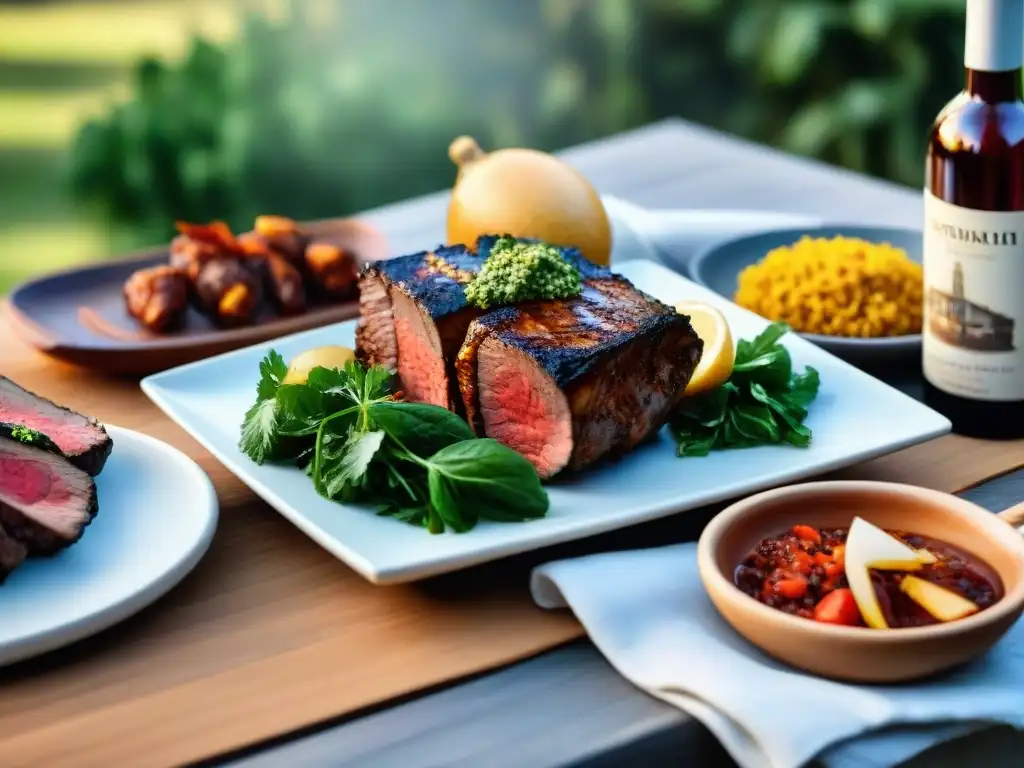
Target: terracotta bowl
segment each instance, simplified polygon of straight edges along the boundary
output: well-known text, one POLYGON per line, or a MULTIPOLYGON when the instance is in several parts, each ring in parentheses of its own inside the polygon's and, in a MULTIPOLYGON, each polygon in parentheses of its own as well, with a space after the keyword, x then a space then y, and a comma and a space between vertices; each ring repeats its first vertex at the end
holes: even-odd
POLYGON ((750 642, 781 661, 820 676, 849 681, 877 683, 907 681, 943 671, 982 655, 1012 626, 1024 610, 1024 538, 1016 528, 1024 517, 1024 503, 997 516, 970 502, 945 493, 907 485, 880 482, 852 481, 807 483, 770 490, 745 499, 722 511, 705 529, 697 545, 700 577, 715 607, 730 625, 750 642), (961 620, 925 627, 880 630, 830 625, 786 614, 760 603, 743 593, 733 582, 733 571, 762 539, 782 533, 794 524, 803 523, 818 527, 847 527, 857 515, 880 527, 911 532, 950 542, 988 564, 999 575, 1004 594, 993 606, 961 620))

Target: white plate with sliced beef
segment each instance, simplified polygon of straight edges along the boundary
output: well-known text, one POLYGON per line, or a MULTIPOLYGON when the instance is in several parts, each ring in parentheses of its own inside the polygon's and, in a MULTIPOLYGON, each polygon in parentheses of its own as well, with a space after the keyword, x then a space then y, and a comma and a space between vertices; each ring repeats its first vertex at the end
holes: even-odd
MULTIPOLYGON (((584 290, 570 311, 525 303, 483 318, 469 311, 440 278, 438 295, 419 280, 434 280, 434 271, 395 264, 380 269, 376 286, 372 270, 363 275, 364 327, 349 322, 280 339, 272 345, 287 360, 315 346, 358 344, 370 361, 397 368, 406 395, 450 405, 458 413, 460 396, 481 432, 511 443, 543 473, 558 473, 546 485, 551 505, 543 518, 517 523, 482 521, 467 532, 438 535, 375 513, 373 508, 331 502, 318 494, 308 476, 291 464, 256 464, 239 449, 239 428, 253 402, 259 367, 270 345, 240 350, 149 377, 141 383, 146 394, 259 495, 331 553, 377 584, 410 581, 673 514, 869 459, 949 432, 950 424, 943 416, 795 335, 783 339, 795 367, 812 366, 820 373, 820 388, 804 425, 814 433, 810 446, 767 445, 680 459, 669 431, 657 429, 680 398, 675 387, 690 377, 676 368, 692 368, 693 330, 666 306, 690 300, 719 308, 736 338, 752 339, 767 327, 767 321, 655 263, 633 260, 616 269, 625 280, 598 270, 584 276, 584 290)), ((459 270, 473 265, 446 251, 445 258, 459 270)))
POLYGON ((0 649, 0 665, 8 664, 61 647, 105 629, 145 607, 178 583, 195 565, 207 549, 217 522, 217 500, 210 480, 196 464, 172 447, 134 431, 104 425, 31 394, 0 376, 0 649))

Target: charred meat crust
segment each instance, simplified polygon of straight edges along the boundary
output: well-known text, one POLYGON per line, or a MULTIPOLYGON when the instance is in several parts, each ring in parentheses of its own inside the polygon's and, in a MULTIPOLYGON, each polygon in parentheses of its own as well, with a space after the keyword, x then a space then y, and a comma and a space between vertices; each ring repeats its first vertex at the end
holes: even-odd
POLYGON ((0 501, 0 525, 14 538, 21 542, 27 547, 28 553, 34 556, 51 556, 80 540, 86 529, 98 513, 98 499, 95 484, 91 484, 84 510, 88 518, 75 537, 66 538, 28 517, 9 504, 0 501))
POLYGON ((472 323, 455 365, 469 423, 478 435, 486 433, 480 401, 477 361, 480 345, 489 337, 530 357, 572 404, 574 445, 568 468, 577 470, 603 456, 623 454, 661 426, 679 399, 699 359, 703 346, 690 325, 688 318, 636 289, 627 279, 606 273, 601 278, 586 280, 580 297, 563 301, 530 302, 489 312, 472 323))
POLYGON ((407 304, 411 303, 418 317, 411 327, 428 326, 428 337, 420 340, 422 348, 434 348, 445 376, 445 382, 403 382, 402 386, 412 391, 433 392, 439 387, 447 393, 444 406, 461 411, 461 400, 453 364, 470 322, 480 311, 466 303, 465 284, 471 275, 479 271, 484 258, 462 246, 452 246, 382 261, 364 267, 360 275, 361 316, 356 331, 356 359, 367 365, 380 365, 394 372, 400 371, 399 341, 396 325, 396 299, 405 316, 412 313, 407 304))
POLYGON ((29 554, 36 556, 49 556, 77 542, 98 512, 98 496, 94 480, 81 469, 70 463, 64 454, 50 446, 25 443, 8 437, 0 438, 0 453, 8 446, 16 446, 13 450, 17 451, 25 461, 47 461, 47 454, 61 458, 49 460, 48 467, 55 469, 62 466, 73 478, 77 473, 77 477, 73 482, 79 483, 84 491, 84 497, 70 496, 65 503, 77 505, 77 515, 84 520, 72 536, 65 536, 30 517, 16 507, 13 503, 0 499, 0 526, 11 537, 25 545, 29 554))
MULTIPOLYGON (((35 413, 48 416, 60 416, 85 427, 93 433, 94 442, 86 447, 76 451, 61 450, 70 463, 94 477, 101 472, 113 449, 113 442, 103 425, 96 420, 53 402, 24 389, 7 377, 0 376, 0 415, 9 422, 21 424, 22 420, 18 418, 18 410, 10 406, 16 405, 14 398, 19 399, 23 405, 30 405, 35 413)), ((59 435, 50 434, 45 430, 36 430, 43 432, 56 445, 60 445, 59 435)), ((26 425, 33 429, 31 420, 26 425)))
POLYGON ((28 553, 27 547, 20 541, 7 532, 0 524, 0 584, 2 584, 6 577, 24 561, 28 553))
MULTIPOLYGON (((498 239, 496 235, 479 237, 474 250, 462 245, 448 246, 364 265, 359 274, 360 300, 360 316, 356 330, 356 359, 364 365, 380 365, 396 373, 398 366, 397 338, 391 291, 400 291, 413 300, 436 326, 449 379, 448 384, 452 406, 461 413, 463 409, 455 367, 455 360, 466 335, 469 323, 482 312, 466 303, 465 282, 479 271, 498 239)), ((611 276, 609 270, 589 262, 575 248, 562 248, 563 257, 576 265, 584 279, 603 279, 611 276)))
POLYGON ((471 426, 477 429, 478 398, 476 394, 476 350, 486 336, 497 336, 501 341, 530 355, 546 370, 561 390, 603 362, 605 357, 635 336, 643 335, 650 329, 668 328, 674 325, 689 325, 688 318, 636 289, 627 279, 603 270, 606 275, 585 281, 580 297, 568 300, 531 302, 496 309, 476 319, 469 329, 466 342, 460 351, 456 367, 471 426))

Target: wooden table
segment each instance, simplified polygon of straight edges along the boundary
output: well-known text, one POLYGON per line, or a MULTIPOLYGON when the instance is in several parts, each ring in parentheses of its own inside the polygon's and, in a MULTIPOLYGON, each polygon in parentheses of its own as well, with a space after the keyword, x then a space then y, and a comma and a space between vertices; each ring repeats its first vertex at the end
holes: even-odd
MULTIPOLYGON (((301 546, 307 568, 341 580, 342 570, 253 497, 205 452, 162 417, 130 400, 138 410, 131 425, 185 449, 212 475, 227 514, 215 547, 197 574, 141 619, 111 631, 97 644, 113 643, 109 636, 136 638, 160 628, 172 633, 175 619, 207 622, 212 635, 221 630, 220 605, 209 599, 212 589, 235 590, 234 616, 281 616, 267 641, 287 650, 291 626, 323 634, 313 645, 295 649, 303 679, 281 679, 275 692, 252 716, 279 721, 282 731, 297 727, 318 711, 319 724, 269 743, 247 743, 236 721, 218 715, 220 696, 193 701, 207 730, 192 730, 188 746, 150 740, 137 762, 156 765, 178 762, 178 754, 241 766, 535 766, 659 764, 687 754, 696 766, 732 764, 705 730, 684 715, 636 691, 613 672, 588 642, 582 641, 461 684, 381 703, 340 722, 325 721, 324 711, 308 709, 308 698, 324 695, 317 666, 339 662, 330 652, 330 622, 358 618, 385 594, 366 589, 344 617, 316 613, 313 597, 288 591, 295 583, 281 567, 284 558, 301 546), (272 605, 250 605, 252 581, 277 573, 272 605), (243 569, 226 570, 231 548, 246 547, 251 555, 243 569), (231 754, 204 745, 237 744, 231 754), (238 729, 237 739, 223 736, 238 729)), ((919 193, 780 153, 673 120, 565 152, 566 158, 584 172, 601 191, 650 208, 747 208, 812 214, 833 220, 918 225, 922 213, 919 193)), ((386 649, 367 647, 355 663, 366 665, 366 673, 401 680, 418 678, 445 628, 434 620, 444 612, 482 624, 522 607, 507 596, 525 589, 523 563, 478 568, 469 578, 487 586, 462 601, 462 615, 446 599, 435 600, 428 608, 400 597, 409 613, 391 617, 396 624, 415 622, 422 630, 418 640, 386 649)), ((934 475, 931 462, 943 466, 941 485, 951 491, 976 484, 995 471, 1024 467, 1024 441, 999 445, 948 437, 925 448, 908 450, 884 464, 873 462, 843 474, 921 482, 934 475)), ((442 240, 446 195, 438 194, 373 211, 367 216, 385 230, 395 251, 413 251, 442 240)), ((124 423, 122 409, 88 395, 76 371, 25 358, 0 331, 0 352, 17 356, 18 371, 47 382, 49 396, 65 395, 103 419, 124 423)), ((91 712, 61 710, 59 680, 38 692, 36 718, 55 717, 16 742, 45 754, 47 732, 89 741, 91 712)), ((0 766, 34 764, 5 749, 5 725, 29 715, 4 710, 5 695, 14 684, 24 689, 68 658, 82 665, 82 651, 74 649, 0 680, 0 766)), ((96 676, 97 683, 124 687, 123 702, 103 703, 107 717, 120 711, 129 719, 134 701, 129 670, 178 660, 164 648, 156 658, 137 642, 128 649, 116 683, 96 676)), ((697 513, 684 525, 675 520, 618 535, 614 546, 637 546, 696 536, 702 516, 697 513)), ((973 488, 967 494, 994 510, 1024 498, 1024 470, 973 488)), ((222 676, 239 694, 245 675, 260 673, 240 651, 236 667, 222 676)), ((195 665, 197 680, 211 661, 201 647, 187 649, 187 663, 195 665)), ((170 705, 189 695, 187 683, 158 694, 170 705)), ((913 393, 917 372, 900 371, 895 383, 913 393)), ((553 640, 573 636, 564 623, 545 624, 553 640)), ((93 741, 88 764, 100 764, 103 753, 93 741)), ((994 751, 985 764, 996 766, 1005 749, 994 751)), ((1005 746, 1005 733, 985 742, 1005 746)), ((466 648, 466 670, 472 669, 472 648, 466 648)), ((65 750, 64 763, 75 766, 73 754, 65 750)))

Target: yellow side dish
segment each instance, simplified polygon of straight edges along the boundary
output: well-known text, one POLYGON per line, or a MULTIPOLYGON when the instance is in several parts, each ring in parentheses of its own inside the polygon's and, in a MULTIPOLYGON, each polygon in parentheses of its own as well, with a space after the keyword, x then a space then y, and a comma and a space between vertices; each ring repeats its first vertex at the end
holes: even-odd
POLYGON ((794 244, 773 249, 757 264, 749 266, 740 273, 734 302, 772 321, 783 321, 799 332, 835 336, 871 338, 921 333, 923 298, 922 267, 910 259, 904 250, 887 243, 874 243, 856 237, 813 238, 806 235, 794 244))

